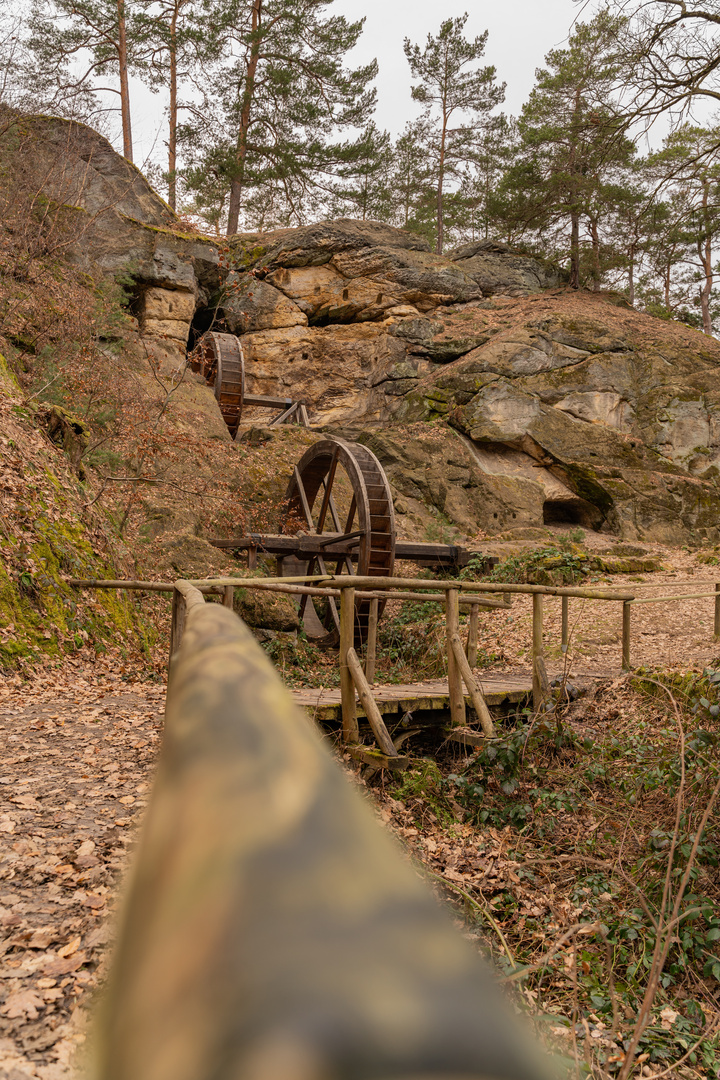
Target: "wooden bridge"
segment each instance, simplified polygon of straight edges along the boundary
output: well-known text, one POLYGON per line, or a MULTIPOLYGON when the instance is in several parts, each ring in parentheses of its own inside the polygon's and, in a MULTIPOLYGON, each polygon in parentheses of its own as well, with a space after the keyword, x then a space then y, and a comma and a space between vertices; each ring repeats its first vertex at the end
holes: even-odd
MULTIPOLYGON (((446 738, 468 745, 478 745, 495 734, 490 709, 529 700, 535 713, 552 694, 544 660, 543 605, 546 597, 560 597, 562 606, 562 645, 565 650, 569 637, 569 603, 572 598, 616 602, 622 607, 621 669, 630 670, 632 605, 671 602, 687 599, 714 598, 714 638, 720 637, 720 582, 693 582, 704 591, 640 597, 617 587, 596 589, 476 581, 415 579, 344 574, 273 578, 224 578, 200 580, 188 584, 203 594, 220 598, 224 606, 232 608, 235 588, 285 593, 297 598, 322 597, 338 608, 340 689, 294 690, 295 700, 321 724, 342 725, 342 739, 347 753, 379 768, 405 769, 410 759, 400 751, 410 726, 440 725, 446 738), (405 685, 376 686, 375 681, 378 611, 389 599, 442 603, 445 611, 448 678, 405 685), (508 607, 514 594, 532 595, 532 627, 531 674, 508 676, 479 674, 476 669, 479 607, 508 607), (465 642, 460 637, 460 605, 470 611, 465 642), (372 747, 360 733, 359 720, 367 721, 377 747, 372 747), (363 662, 355 650, 365 646, 363 662)), ((80 588, 112 588, 171 593, 173 597, 170 658, 178 651, 184 633, 186 582, 161 582, 69 579, 68 584, 80 588)), ((632 590, 643 590, 643 584, 634 582, 632 590)), ((676 583, 682 588, 691 583, 676 583)))

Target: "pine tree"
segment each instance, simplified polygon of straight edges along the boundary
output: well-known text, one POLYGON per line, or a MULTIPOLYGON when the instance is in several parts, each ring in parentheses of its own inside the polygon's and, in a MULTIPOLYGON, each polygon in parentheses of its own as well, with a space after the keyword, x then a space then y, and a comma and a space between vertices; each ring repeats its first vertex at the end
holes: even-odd
POLYGON ((610 93, 618 74, 616 44, 622 23, 603 12, 589 23, 578 25, 566 49, 551 51, 546 57, 547 68, 538 70, 536 84, 518 122, 524 155, 510 171, 504 182, 508 212, 518 214, 524 225, 541 231, 569 227, 570 278, 572 287, 579 288, 581 275, 581 226, 585 215, 593 232, 597 225, 597 201, 606 177, 619 166, 630 162, 635 148, 625 134, 627 119, 611 105, 610 93))
POLYGON ((412 98, 425 106, 425 117, 431 132, 430 146, 436 190, 436 251, 441 254, 444 243, 444 205, 446 184, 453 179, 459 179, 467 162, 471 160, 483 121, 494 108, 504 100, 505 84, 497 85, 495 67, 476 67, 484 53, 488 35, 487 31, 468 42, 464 35, 464 28, 468 18, 466 14, 461 17, 444 21, 436 38, 429 34, 423 51, 406 37, 404 47, 413 79, 419 80, 412 88, 412 98))
POLYGON ((353 145, 351 159, 347 165, 340 165, 337 170, 339 179, 329 203, 329 213, 332 217, 347 215, 360 218, 388 221, 392 216, 392 201, 390 185, 390 174, 392 146, 389 134, 378 129, 372 120, 366 127, 357 143, 353 145))
POLYGON ((684 248, 684 261, 692 268, 692 280, 698 285, 697 299, 700 309, 703 332, 711 336, 713 331, 713 315, 711 303, 716 273, 715 247, 720 235, 720 128, 705 128, 685 124, 666 138, 663 149, 649 158, 648 167, 665 179, 670 195, 669 205, 671 209, 669 220, 684 248))
POLYGON ((29 15, 27 44, 33 59, 25 78, 45 107, 74 105, 87 114, 96 104, 96 92, 101 90, 119 94, 122 120, 123 152, 128 160, 133 161, 133 151, 129 85, 129 70, 138 59, 134 19, 127 9, 125 0, 35 0, 29 15), (106 86, 108 75, 116 81, 116 85, 106 86))
POLYGON ((357 43, 364 21, 348 22, 343 16, 323 16, 332 0, 221 0, 215 5, 206 0, 209 19, 213 22, 224 52, 209 74, 203 117, 183 124, 181 134, 193 157, 186 182, 195 191, 209 171, 229 189, 227 233, 237 233, 242 205, 260 187, 269 184, 282 191, 295 218, 312 188, 329 182, 338 166, 346 167, 362 153, 362 139, 341 141, 341 131, 365 126, 375 105, 375 92, 369 85, 377 73, 376 61, 351 71, 344 64, 345 54, 357 43))
POLYGON ((177 140, 180 109, 194 107, 188 102, 184 106, 179 97, 181 85, 192 76, 200 78, 203 62, 209 62, 217 49, 213 25, 207 19, 197 0, 145 0, 137 10, 134 27, 138 39, 143 45, 142 75, 151 88, 168 87, 168 168, 166 176, 168 185, 168 204, 175 211, 177 202, 177 140))
POLYGON ((432 203, 432 172, 429 159, 430 132, 428 123, 422 119, 412 122, 408 122, 393 146, 390 179, 390 187, 393 200, 393 221, 399 226, 426 236, 430 233, 435 241, 434 213, 428 222, 427 208, 429 199, 432 203))

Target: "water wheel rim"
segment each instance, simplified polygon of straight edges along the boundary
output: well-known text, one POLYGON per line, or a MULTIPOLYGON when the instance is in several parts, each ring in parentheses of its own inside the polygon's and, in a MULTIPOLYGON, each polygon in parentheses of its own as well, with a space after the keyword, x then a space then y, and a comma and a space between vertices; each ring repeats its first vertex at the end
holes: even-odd
POLYGON ((235 335, 209 331, 202 336, 197 345, 200 357, 200 372, 213 389, 223 417, 232 437, 235 438, 241 420, 245 393, 245 376, 243 350, 241 344, 235 335))
MULTIPOLYGON (((336 469, 341 466, 349 479, 353 495, 350 512, 343 531, 337 520, 333 520, 335 531, 350 535, 358 532, 357 566, 353 572, 363 576, 391 576, 394 568, 395 528, 392 498, 386 476, 378 459, 366 446, 331 437, 311 446, 295 467, 285 495, 285 517, 281 532, 292 532, 299 520, 314 532, 323 532, 322 503, 318 515, 318 524, 311 515, 322 490, 324 502, 329 502, 324 480, 331 475, 330 495, 336 469)), ((370 600, 356 601, 356 641, 361 645, 367 636, 370 607, 370 600)), ((306 631, 322 646, 334 645, 338 639, 337 624, 321 637, 310 619, 310 629, 306 619, 306 631)), ((323 568, 324 558, 312 556, 310 561, 323 568)), ((338 561, 348 565, 349 557, 338 561)), ((378 618, 384 604, 380 601, 378 618)), ((334 519, 338 516, 333 508, 332 513, 334 519)))

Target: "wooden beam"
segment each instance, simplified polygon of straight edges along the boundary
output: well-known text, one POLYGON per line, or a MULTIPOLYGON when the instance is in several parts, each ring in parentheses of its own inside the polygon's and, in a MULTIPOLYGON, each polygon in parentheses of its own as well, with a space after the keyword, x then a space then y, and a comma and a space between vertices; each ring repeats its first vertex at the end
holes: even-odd
POLYGON ((461 676, 453 645, 453 639, 456 635, 459 641, 459 592, 457 588, 449 588, 446 593, 446 630, 447 652, 448 687, 450 702, 451 723, 455 726, 464 726, 466 718, 461 676))
POLYGON ((340 605, 340 651, 339 656, 343 727, 343 740, 347 743, 358 743, 359 737, 354 681, 348 662, 348 653, 354 646, 355 594, 353 588, 342 590, 340 605))
POLYGON ((533 707, 536 712, 541 708, 544 697, 537 665, 535 661, 543 656, 543 593, 535 592, 533 596, 532 619, 532 658, 533 680, 533 707))
POLYGON ((381 751, 390 756, 397 756, 397 751, 391 738, 364 674, 360 661, 353 646, 347 651, 347 662, 362 705, 365 711, 366 717, 381 751))
POLYGON ((470 608, 470 615, 468 627, 467 646, 466 652, 468 663, 471 669, 476 666, 478 645, 478 628, 479 602, 473 602, 470 608))
POLYGON ((472 705, 477 715, 485 737, 494 737, 495 733, 491 716, 483 695, 473 675, 465 653, 459 633, 455 632, 451 635, 451 645, 458 668, 467 688, 472 705))
POLYGON ((411 760, 409 756, 403 755, 389 756, 376 749, 356 744, 343 747, 344 752, 354 759, 378 769, 388 769, 394 771, 404 771, 409 767, 411 760))

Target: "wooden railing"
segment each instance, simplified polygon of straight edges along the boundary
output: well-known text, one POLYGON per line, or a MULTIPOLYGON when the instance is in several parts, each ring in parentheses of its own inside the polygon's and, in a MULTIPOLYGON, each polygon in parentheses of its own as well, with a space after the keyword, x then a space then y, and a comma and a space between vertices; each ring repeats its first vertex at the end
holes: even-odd
POLYGON ((544 1080, 546 1053, 532 1047, 475 951, 456 929, 329 753, 243 622, 222 604, 206 604, 199 588, 180 580, 172 586, 184 613, 182 641, 171 662, 161 755, 117 928, 117 939, 93 1039, 94 1080, 324 1080, 351 1076, 363 1080, 408 1080, 431 1076, 445 1080, 544 1080))
MULTIPOLYGON (((473 671, 477 657, 479 608, 507 608, 513 595, 532 595, 532 685, 533 707, 538 712, 551 692, 544 659, 544 597, 561 597, 561 644, 564 652, 569 644, 569 603, 571 598, 622 603, 622 669, 630 670, 632 605, 714 597, 714 636, 720 638, 720 582, 697 582, 698 586, 713 585, 713 591, 637 598, 635 589, 669 587, 668 583, 636 583, 632 592, 616 587, 589 588, 474 581, 318 575, 293 578, 223 578, 196 580, 191 584, 202 593, 218 595, 226 607, 232 608, 235 588, 266 590, 297 596, 327 596, 340 601, 340 678, 344 742, 351 745, 358 743, 357 693, 386 765, 404 762, 395 747, 372 693, 376 665, 378 604, 382 599, 441 603, 445 607, 449 706, 453 726, 465 726, 466 718, 465 689, 486 738, 493 735, 493 723, 479 683, 473 671), (369 599, 371 603, 364 665, 355 650, 354 602, 369 599), (461 604, 469 609, 468 632, 465 644, 461 641, 459 613, 461 604)), ((183 635, 186 599, 176 583, 90 579, 70 579, 68 583, 79 588, 120 588, 173 593, 170 657, 179 649, 183 635)))

